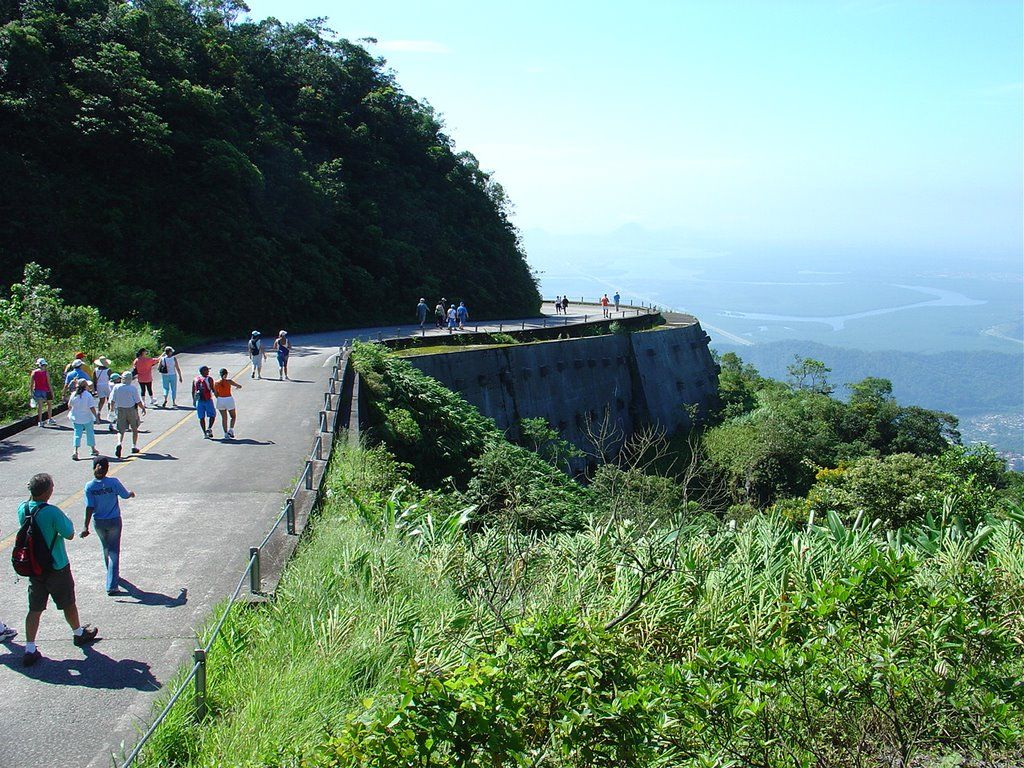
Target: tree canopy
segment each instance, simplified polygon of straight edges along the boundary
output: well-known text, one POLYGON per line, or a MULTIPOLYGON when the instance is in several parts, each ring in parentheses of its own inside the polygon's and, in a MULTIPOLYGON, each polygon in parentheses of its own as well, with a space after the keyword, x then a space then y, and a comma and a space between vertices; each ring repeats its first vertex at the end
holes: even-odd
POLYGON ((101 0, 8 0, 0 3, 0 207, 0 273, 6 285, 17 281, 29 260, 49 268, 70 302, 94 305, 113 319, 133 315, 199 332, 236 332, 254 324, 306 328, 408 317, 420 296, 464 298, 477 316, 533 312, 539 307, 539 294, 520 247, 505 193, 469 152, 457 152, 433 109, 405 95, 383 62, 355 43, 335 37, 320 18, 299 24, 238 19, 245 6, 234 0, 137 0, 128 4, 101 0))

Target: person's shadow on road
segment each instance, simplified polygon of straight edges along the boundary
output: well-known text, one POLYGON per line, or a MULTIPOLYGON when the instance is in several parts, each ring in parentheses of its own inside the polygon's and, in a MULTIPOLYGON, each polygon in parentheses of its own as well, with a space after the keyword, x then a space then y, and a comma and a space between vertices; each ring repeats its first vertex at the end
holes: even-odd
POLYGON ((35 680, 54 685, 79 686, 102 689, 123 689, 130 688, 142 691, 158 691, 161 685, 151 673, 149 664, 133 659, 115 660, 91 646, 83 648, 83 658, 56 660, 45 657, 32 667, 23 667, 22 660, 24 645, 8 645, 12 650, 0 656, 0 663, 35 680))
POLYGON ((178 458, 170 454, 142 451, 142 452, 134 456, 138 459, 152 461, 173 461, 178 460, 178 458))
MULTIPOLYGON (((123 578, 120 578, 120 585, 124 590, 127 597, 133 598, 136 604, 173 608, 183 606, 187 603, 188 590, 184 587, 180 588, 179 594, 175 597, 161 593, 144 590, 123 578)), ((130 603, 126 600, 117 600, 121 603, 130 603)))
POLYGON ((224 445, 253 445, 260 446, 275 445, 274 441, 261 441, 249 438, 225 438, 218 441, 224 445))
POLYGON ((0 442, 0 461, 10 461, 20 454, 33 451, 32 447, 27 445, 7 443, 8 442, 0 442))

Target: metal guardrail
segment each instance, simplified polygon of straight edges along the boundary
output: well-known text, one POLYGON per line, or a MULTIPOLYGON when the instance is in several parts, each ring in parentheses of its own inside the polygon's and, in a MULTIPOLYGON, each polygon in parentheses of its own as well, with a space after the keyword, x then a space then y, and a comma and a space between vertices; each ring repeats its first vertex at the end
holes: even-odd
MULTIPOLYGON (((187 690, 193 683, 193 711, 195 719, 201 722, 207 716, 207 658, 232 608, 239 598, 248 578, 250 594, 263 595, 260 568, 260 555, 282 522, 286 521, 286 533, 290 536, 297 535, 295 515, 296 498, 302 490, 313 493, 313 507, 319 500, 319 489, 314 485, 315 462, 324 462, 324 435, 334 435, 334 428, 342 410, 341 406, 335 408, 334 398, 341 398, 344 378, 347 372, 349 343, 339 347, 325 396, 324 407, 319 413, 319 428, 303 470, 291 494, 286 499, 278 516, 259 546, 250 547, 248 561, 241 574, 238 582, 205 644, 193 651, 193 665, 158 716, 154 720, 122 764, 120 768, 130 768, 134 766, 144 747, 187 690)), ((328 452, 328 459, 335 444, 332 438, 328 452)))

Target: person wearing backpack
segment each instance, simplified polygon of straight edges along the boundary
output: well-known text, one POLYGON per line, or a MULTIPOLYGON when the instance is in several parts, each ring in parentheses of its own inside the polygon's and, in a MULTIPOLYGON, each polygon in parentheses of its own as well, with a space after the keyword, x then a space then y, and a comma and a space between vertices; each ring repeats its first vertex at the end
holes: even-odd
POLYGON ((170 398, 172 408, 176 408, 176 401, 177 385, 183 381, 175 350, 167 345, 158 361, 157 369, 160 374, 163 394, 163 401, 160 407, 165 409, 170 398))
POLYGON ((29 480, 28 487, 31 498, 21 504, 18 510, 18 519, 21 526, 12 555, 18 573, 25 575, 24 570, 17 567, 17 559, 26 560, 26 547, 31 551, 35 574, 29 575, 28 596, 28 612, 26 618, 26 642, 22 665, 31 667, 43 657, 35 642, 42 613, 51 597, 72 629, 74 646, 84 647, 96 641, 99 629, 81 624, 76 601, 74 581, 63 540, 73 540, 75 533, 73 523, 58 507, 49 503, 54 489, 54 481, 48 473, 38 473, 29 480))
POLYGON ((254 330, 248 343, 248 352, 252 365, 252 371, 251 378, 262 379, 262 364, 266 357, 261 338, 261 332, 254 330))
POLYGON ((216 418, 216 411, 213 400, 213 379, 209 375, 209 367, 204 365, 199 368, 199 373, 193 381, 192 388, 193 401, 204 438, 213 438, 212 428, 216 418))

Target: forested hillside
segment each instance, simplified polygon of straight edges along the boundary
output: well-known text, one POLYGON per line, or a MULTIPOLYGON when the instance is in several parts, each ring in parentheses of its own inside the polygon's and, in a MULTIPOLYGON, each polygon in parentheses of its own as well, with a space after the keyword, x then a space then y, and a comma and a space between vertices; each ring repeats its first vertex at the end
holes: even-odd
POLYGON ((0 0, 0 278, 6 286, 20 279, 24 263, 34 261, 51 269, 68 302, 95 306, 114 319, 132 315, 195 332, 236 332, 252 326, 302 328, 410 317, 419 297, 465 299, 476 316, 535 312, 540 298, 509 218, 505 193, 468 152, 456 152, 432 109, 404 94, 384 65, 360 46, 334 37, 319 21, 290 26, 271 19, 253 23, 238 20, 235 0, 144 0, 122 4, 101 0, 0 0))

